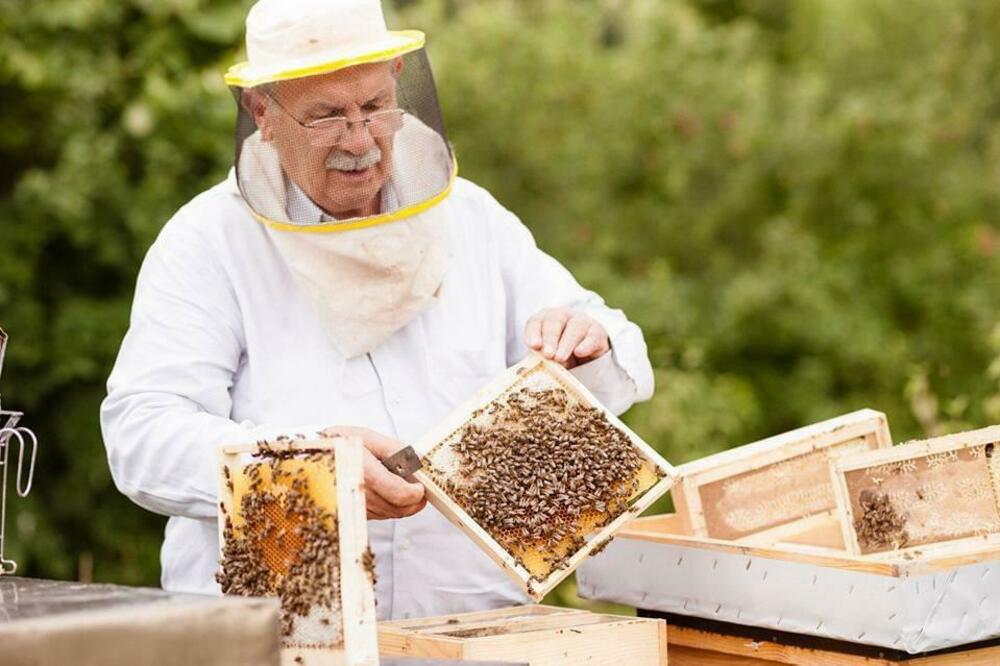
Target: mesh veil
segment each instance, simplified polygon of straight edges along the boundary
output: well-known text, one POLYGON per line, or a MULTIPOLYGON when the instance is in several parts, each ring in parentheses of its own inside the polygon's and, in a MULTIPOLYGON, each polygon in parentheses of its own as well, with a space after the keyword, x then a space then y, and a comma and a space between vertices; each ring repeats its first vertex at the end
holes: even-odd
POLYGON ((405 218, 428 209, 447 195, 455 175, 455 163, 446 136, 430 64, 424 48, 388 60, 355 65, 326 73, 246 87, 231 86, 239 108, 236 130, 236 173, 241 194, 260 221, 278 226, 307 227, 335 230, 339 227, 357 228, 405 218))

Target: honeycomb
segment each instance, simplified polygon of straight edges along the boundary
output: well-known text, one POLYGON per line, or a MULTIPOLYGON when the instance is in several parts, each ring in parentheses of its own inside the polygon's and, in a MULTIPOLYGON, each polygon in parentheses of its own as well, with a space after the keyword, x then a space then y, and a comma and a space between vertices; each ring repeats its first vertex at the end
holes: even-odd
POLYGON ((664 476, 664 472, 637 447, 627 434, 618 429, 571 386, 541 364, 523 372, 508 388, 437 443, 424 457, 425 473, 540 583, 566 564, 571 556, 589 544, 590 538, 624 511, 664 476), (563 468, 579 472, 583 478, 567 479, 558 475, 563 468), (619 456, 602 459, 604 442, 609 450, 618 450, 619 456), (524 455, 510 452, 524 448, 524 455), (483 497, 495 500, 491 506, 483 497))
POLYGON ((340 578, 335 465, 332 450, 320 449, 257 455, 258 459, 245 460, 223 467, 230 495, 222 506, 225 523, 222 568, 218 578, 224 593, 248 596, 278 596, 282 606, 282 642, 287 647, 337 647, 343 644, 343 626, 341 615, 340 578))
POLYGON ((572 531, 569 535, 554 545, 535 543, 526 548, 518 545, 518 539, 513 531, 500 532, 495 538, 515 557, 536 580, 543 581, 558 569, 560 564, 568 559, 580 549, 590 535, 594 534, 602 527, 610 523, 636 499, 656 484, 661 477, 657 473, 657 467, 650 461, 645 461, 635 476, 636 488, 628 501, 615 509, 603 512, 589 511, 574 520, 564 513, 556 514, 552 522, 568 526, 572 531))

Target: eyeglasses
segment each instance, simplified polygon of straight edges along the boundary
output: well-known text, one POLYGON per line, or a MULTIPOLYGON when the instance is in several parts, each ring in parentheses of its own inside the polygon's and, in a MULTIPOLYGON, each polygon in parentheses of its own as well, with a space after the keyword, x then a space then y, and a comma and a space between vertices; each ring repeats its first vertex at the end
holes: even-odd
POLYGON ((356 125, 364 125, 372 138, 381 138, 390 135, 402 129, 404 110, 397 108, 383 110, 374 112, 359 120, 352 121, 342 116, 331 116, 305 122, 300 121, 289 111, 271 94, 266 95, 271 100, 295 122, 305 130, 311 145, 319 147, 327 147, 339 144, 352 128, 356 125))

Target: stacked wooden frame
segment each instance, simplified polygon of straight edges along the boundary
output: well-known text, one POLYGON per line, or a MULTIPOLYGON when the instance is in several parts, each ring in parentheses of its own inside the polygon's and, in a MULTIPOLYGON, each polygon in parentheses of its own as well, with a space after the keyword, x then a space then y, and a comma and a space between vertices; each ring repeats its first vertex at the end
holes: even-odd
POLYGON ((820 524, 830 519, 836 507, 836 499, 829 480, 829 461, 854 452, 891 448, 892 442, 885 414, 869 409, 864 409, 677 466, 678 479, 672 490, 675 507, 687 533, 698 536, 761 543, 775 542, 785 534, 797 534, 810 524, 820 524))
POLYGON ((631 666, 660 666, 667 663, 667 626, 663 620, 615 616, 549 606, 535 605, 482 612, 430 618, 384 622, 379 624, 379 643, 383 654, 433 659, 461 659, 473 661, 509 661, 539 666, 577 666, 581 664, 627 664, 631 666))
POLYGON ((831 477, 837 500, 839 521, 847 551, 854 555, 886 555, 921 558, 928 553, 971 553, 1000 543, 1000 508, 997 483, 1000 478, 1000 425, 902 444, 891 449, 849 456, 831 463, 831 477), (872 529, 896 531, 896 535, 871 535, 872 529))

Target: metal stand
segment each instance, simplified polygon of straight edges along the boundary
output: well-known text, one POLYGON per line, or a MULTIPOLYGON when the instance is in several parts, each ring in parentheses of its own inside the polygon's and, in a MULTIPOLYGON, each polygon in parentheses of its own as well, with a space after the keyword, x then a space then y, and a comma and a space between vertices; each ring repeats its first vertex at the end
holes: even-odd
POLYGON ((16 475, 14 480, 16 493, 21 497, 27 496, 31 488, 37 451, 37 439, 32 431, 24 427, 15 427, 23 413, 0 410, 0 421, 7 421, 0 431, 0 575, 15 573, 17 566, 15 561, 4 558, 6 505, 7 497, 7 475, 13 438, 16 438, 19 446, 16 475), (26 478, 24 471, 25 438, 30 439, 31 451, 26 478))
MULTIPOLYGON (((17 494, 21 497, 27 496, 31 488, 37 451, 37 438, 31 430, 17 425, 23 415, 23 412, 7 411, 0 409, 0 423, 4 424, 0 430, 0 575, 15 573, 17 567, 16 562, 4 558, 6 505, 7 497, 7 473, 10 461, 10 452, 13 439, 16 438, 19 446, 16 477, 14 481, 17 494), (30 439, 31 449, 30 459, 26 476, 24 470, 25 438, 30 439)), ((7 334, 0 328, 0 370, 1 370, 8 339, 7 334)))

